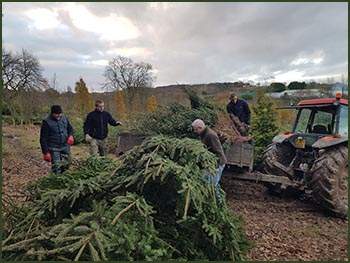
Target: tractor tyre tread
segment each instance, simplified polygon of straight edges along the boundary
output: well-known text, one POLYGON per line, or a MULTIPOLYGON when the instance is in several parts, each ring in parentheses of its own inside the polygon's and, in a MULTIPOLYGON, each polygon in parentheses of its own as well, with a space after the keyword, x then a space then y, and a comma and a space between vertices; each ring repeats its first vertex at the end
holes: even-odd
MULTIPOLYGON (((347 195, 344 202, 342 194, 339 190, 339 176, 344 176, 344 172, 343 169, 346 169, 346 174, 347 176, 348 158, 348 148, 343 145, 326 150, 318 159, 316 159, 309 173, 308 185, 312 192, 312 197, 316 204, 332 214, 343 218, 347 216, 348 206, 347 195)), ((344 181, 347 189, 347 182, 345 179, 344 181)))

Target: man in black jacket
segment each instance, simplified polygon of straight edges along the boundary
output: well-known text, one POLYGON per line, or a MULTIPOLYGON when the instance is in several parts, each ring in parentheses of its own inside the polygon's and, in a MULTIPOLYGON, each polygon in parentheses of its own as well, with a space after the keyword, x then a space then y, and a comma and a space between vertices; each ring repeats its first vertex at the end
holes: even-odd
POLYGON ((230 95, 230 101, 227 106, 227 111, 231 116, 231 114, 239 118, 240 121, 244 123, 248 126, 250 125, 250 110, 248 104, 245 100, 239 99, 237 95, 233 93, 233 94, 230 95))
POLYGON ((104 102, 100 100, 96 100, 95 105, 95 110, 88 114, 84 123, 84 128, 85 140, 90 143, 90 154, 95 155, 100 154, 98 155, 102 156, 106 155, 106 148, 107 148, 105 140, 108 134, 108 124, 114 126, 121 125, 121 122, 114 120, 110 113, 104 111, 104 102))
POLYGON ((47 118, 43 120, 40 133, 40 143, 43 155, 43 159, 48 162, 51 162, 52 166, 52 173, 58 174, 63 172, 69 167, 70 161, 70 145, 73 145, 74 141, 73 134, 73 129, 69 121, 62 113, 62 108, 58 105, 53 105, 51 108, 51 114, 47 118))

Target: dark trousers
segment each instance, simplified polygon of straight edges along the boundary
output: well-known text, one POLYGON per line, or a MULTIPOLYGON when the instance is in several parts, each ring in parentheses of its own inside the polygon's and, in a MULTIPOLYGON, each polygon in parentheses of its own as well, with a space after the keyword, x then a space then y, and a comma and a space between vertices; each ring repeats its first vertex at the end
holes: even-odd
POLYGON ((61 174, 62 173, 69 168, 71 161, 70 150, 70 146, 68 145, 60 148, 51 148, 50 151, 52 159, 51 164, 51 168, 53 173, 57 174, 61 174))

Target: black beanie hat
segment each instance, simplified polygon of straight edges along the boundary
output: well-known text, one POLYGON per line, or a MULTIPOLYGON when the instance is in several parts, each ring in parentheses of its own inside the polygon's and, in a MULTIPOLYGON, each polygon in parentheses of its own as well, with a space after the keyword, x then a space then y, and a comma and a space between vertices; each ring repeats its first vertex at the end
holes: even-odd
POLYGON ((51 108, 51 114, 56 113, 54 114, 58 114, 62 113, 62 109, 60 105, 53 105, 51 108))

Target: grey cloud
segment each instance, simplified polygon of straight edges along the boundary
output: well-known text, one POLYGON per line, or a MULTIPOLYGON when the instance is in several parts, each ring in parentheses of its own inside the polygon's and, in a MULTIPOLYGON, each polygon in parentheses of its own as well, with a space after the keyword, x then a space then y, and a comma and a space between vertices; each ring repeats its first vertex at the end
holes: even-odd
POLYGON ((101 40, 95 34, 75 28, 68 13, 59 11, 59 21, 66 26, 67 30, 62 29, 39 31, 28 31, 28 20, 17 14, 35 7, 50 8, 60 7, 61 3, 5 3, 3 7, 3 42, 5 46, 11 46, 18 49, 25 48, 30 50, 46 63, 45 69, 48 76, 56 72, 62 86, 73 85, 75 80, 81 75, 87 78, 87 83, 97 89, 102 81, 103 66, 93 66, 90 60, 107 60, 112 57, 105 52, 112 48, 127 48, 138 47, 148 49, 152 55, 145 58, 135 55, 134 60, 146 59, 158 70, 156 84, 160 85, 178 83, 199 83, 221 81, 235 81, 239 78, 258 74, 261 79, 267 76, 272 76, 275 71, 287 72, 295 70, 302 71, 308 76, 314 76, 346 73, 348 68, 348 27, 347 22, 348 16, 347 3, 172 3, 169 8, 152 8, 150 3, 83 3, 95 16, 104 17, 113 14, 129 18, 142 34, 138 38, 110 43, 101 40), (301 55, 307 56, 321 50, 324 54, 323 61, 317 65, 312 63, 296 65, 291 65, 292 61, 301 55))

